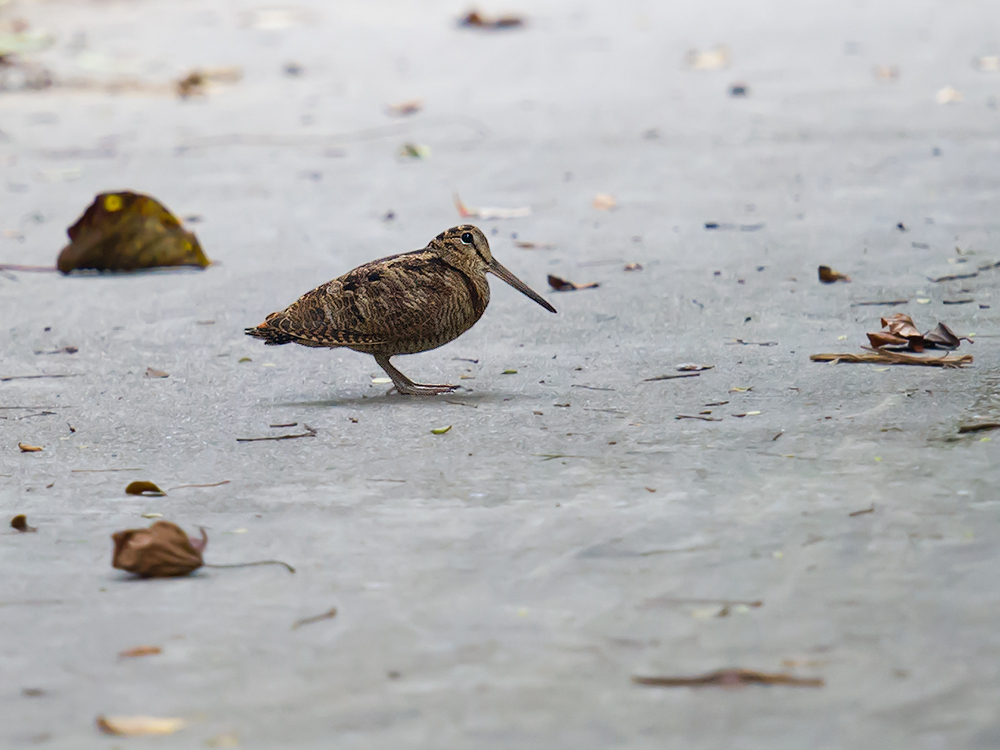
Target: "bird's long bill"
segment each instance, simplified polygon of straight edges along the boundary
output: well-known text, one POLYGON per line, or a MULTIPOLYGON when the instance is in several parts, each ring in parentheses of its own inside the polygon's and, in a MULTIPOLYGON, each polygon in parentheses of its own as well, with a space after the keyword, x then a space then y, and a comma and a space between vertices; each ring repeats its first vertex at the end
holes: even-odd
POLYGON ((557 313, 555 308, 497 261, 493 258, 489 267, 489 271, 552 313, 557 313))

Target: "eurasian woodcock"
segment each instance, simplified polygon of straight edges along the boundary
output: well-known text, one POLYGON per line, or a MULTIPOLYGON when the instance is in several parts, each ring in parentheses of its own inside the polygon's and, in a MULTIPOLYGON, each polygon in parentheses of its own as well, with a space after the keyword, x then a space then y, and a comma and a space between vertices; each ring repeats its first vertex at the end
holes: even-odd
POLYGON ((371 261, 307 293, 283 311, 270 314, 263 323, 244 332, 271 345, 294 343, 312 347, 347 348, 371 355, 390 378, 399 394, 430 395, 450 392, 458 386, 414 383, 390 363, 390 357, 432 350, 459 337, 479 320, 489 303, 490 291, 485 273, 492 273, 554 314, 557 310, 492 257, 486 236, 474 225, 459 225, 439 234, 424 249, 371 261))

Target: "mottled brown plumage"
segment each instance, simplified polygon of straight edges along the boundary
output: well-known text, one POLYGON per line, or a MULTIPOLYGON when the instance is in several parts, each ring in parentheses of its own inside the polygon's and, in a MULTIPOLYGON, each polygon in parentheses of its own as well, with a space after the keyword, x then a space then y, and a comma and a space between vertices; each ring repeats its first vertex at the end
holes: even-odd
POLYGON ((245 329, 248 335, 263 339, 268 346, 295 343, 315 347, 344 347, 373 355, 401 394, 426 395, 450 392, 458 386, 415 384, 388 362, 391 356, 432 350, 460 336, 480 319, 491 298, 486 272, 493 273, 554 314, 555 309, 493 258, 485 235, 473 225, 459 225, 439 234, 424 249, 377 260, 363 265, 311 291, 283 311, 270 314, 258 327, 245 329))

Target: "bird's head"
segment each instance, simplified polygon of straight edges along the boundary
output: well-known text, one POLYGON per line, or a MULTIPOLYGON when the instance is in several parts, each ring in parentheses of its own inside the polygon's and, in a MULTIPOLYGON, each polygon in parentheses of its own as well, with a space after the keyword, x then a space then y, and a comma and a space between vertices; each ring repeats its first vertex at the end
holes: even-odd
POLYGON ((461 268, 471 269, 480 273, 490 272, 530 298, 549 311, 555 313, 555 308, 503 266, 492 256, 487 238, 481 230, 475 226, 466 224, 453 227, 440 234, 432 243, 432 247, 436 245, 444 259, 461 268))

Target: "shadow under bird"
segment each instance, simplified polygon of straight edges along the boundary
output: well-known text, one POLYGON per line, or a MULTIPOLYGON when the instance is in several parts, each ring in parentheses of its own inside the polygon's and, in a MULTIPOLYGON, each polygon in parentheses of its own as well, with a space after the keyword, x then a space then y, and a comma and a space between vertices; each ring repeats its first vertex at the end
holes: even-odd
POLYGON ((482 316, 491 298, 486 273, 494 274, 554 314, 557 310, 492 257, 486 236, 474 225, 459 225, 440 234, 423 249, 372 261, 306 293, 284 311, 271 313, 262 324, 245 330, 246 334, 264 340, 267 345, 294 343, 312 347, 347 348, 371 355, 391 379, 398 393, 410 395, 430 395, 451 392, 458 386, 414 383, 390 363, 391 356, 429 351, 450 342, 472 327, 482 316))

